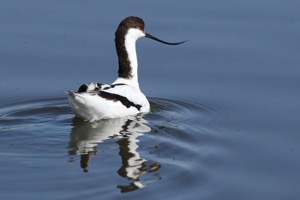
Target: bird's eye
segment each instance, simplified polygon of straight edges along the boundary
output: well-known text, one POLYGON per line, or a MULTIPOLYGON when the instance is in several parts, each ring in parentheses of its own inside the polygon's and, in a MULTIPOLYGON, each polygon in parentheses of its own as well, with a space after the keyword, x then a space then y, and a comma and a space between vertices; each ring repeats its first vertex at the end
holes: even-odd
POLYGON ((143 30, 143 25, 141 24, 137 26, 138 29, 143 30))

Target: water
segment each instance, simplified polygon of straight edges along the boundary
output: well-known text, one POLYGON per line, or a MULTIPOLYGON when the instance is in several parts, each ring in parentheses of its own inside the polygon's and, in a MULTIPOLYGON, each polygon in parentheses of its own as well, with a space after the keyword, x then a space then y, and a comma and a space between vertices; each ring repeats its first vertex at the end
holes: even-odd
POLYGON ((131 1, 115 6, 120 2, 76 1, 0 1, 0 70, 0 156, 1 164, 0 199, 156 199, 300 199, 299 121, 300 117, 299 94, 299 45, 300 25, 299 2, 294 0, 280 1, 234 1, 197 1, 191 2, 155 1, 147 2, 131 1), (116 78, 117 62, 114 47, 114 32, 120 20, 129 15, 141 16, 146 24, 146 31, 167 41, 174 42, 189 39, 187 43, 174 47, 166 46, 143 38, 137 44, 139 63, 139 79, 142 90, 151 99, 152 111, 147 115, 115 120, 108 120, 91 124, 75 119, 67 103, 64 91, 77 89, 80 84, 95 81, 109 83, 116 78))
POLYGON ((220 113, 208 106, 168 99, 155 98, 151 99, 152 112, 144 116, 140 115, 117 119, 106 120, 90 123, 74 117, 65 98, 55 98, 51 99, 43 99, 5 104, 1 107, 1 148, 2 156, 7 158, 2 164, 2 180, 19 183, 13 184, 2 184, 2 189, 7 192, 2 194, 3 198, 10 199, 21 197, 27 199, 36 199, 47 196, 51 192, 54 198, 78 198, 82 195, 89 199, 108 198, 120 193, 127 193, 153 185, 158 188, 165 187, 181 187, 182 181, 187 185, 195 187, 192 183, 199 180, 191 180, 193 170, 204 179, 198 182, 205 182, 206 171, 212 166, 216 166, 219 159, 215 156, 223 153, 223 145, 218 143, 222 136, 217 136, 211 127, 217 120, 220 113), (200 158, 205 161, 200 163, 191 161, 200 158), (179 183, 177 173, 183 173, 179 183), (167 173, 170 169, 172 173, 167 173), (197 120, 197 126, 194 125, 197 120))

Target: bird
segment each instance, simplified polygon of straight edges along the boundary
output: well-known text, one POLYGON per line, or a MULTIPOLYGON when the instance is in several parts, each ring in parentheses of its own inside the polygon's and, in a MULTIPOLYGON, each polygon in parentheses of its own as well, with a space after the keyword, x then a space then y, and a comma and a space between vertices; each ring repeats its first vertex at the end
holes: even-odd
POLYGON ((136 50, 136 41, 140 38, 144 37, 169 45, 178 45, 187 41, 172 43, 164 41, 146 32, 145 31, 145 23, 140 17, 130 16, 121 21, 115 33, 115 45, 118 58, 118 64, 119 66, 117 79, 111 84, 109 84, 94 82, 87 84, 82 84, 77 91, 68 91, 66 92, 71 109, 77 117, 91 122, 103 119, 117 118, 144 113, 148 113, 150 110, 150 105, 148 100, 140 89, 138 79, 138 64, 136 50))

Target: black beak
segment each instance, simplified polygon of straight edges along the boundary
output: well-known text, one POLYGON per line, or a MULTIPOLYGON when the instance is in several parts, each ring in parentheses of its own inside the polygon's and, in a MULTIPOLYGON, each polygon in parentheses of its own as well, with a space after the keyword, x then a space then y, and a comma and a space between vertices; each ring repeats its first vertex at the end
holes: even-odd
POLYGON ((170 45, 178 45, 183 43, 187 41, 185 41, 174 43, 170 43, 157 38, 149 34, 150 33, 145 33, 145 37, 152 39, 165 44, 170 45))

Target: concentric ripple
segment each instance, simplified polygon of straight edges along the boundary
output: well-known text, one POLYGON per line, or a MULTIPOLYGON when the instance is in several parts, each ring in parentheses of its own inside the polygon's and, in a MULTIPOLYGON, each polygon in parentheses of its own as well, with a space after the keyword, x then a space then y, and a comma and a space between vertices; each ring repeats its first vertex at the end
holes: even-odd
MULTIPOLYGON (((64 179, 62 186, 66 181, 71 185, 76 183, 77 174, 84 172, 91 172, 97 175, 81 180, 89 185, 93 183, 99 184, 99 179, 105 180, 100 186, 104 190, 115 188, 120 192, 130 192, 147 186, 154 183, 159 184, 161 180, 166 180, 162 187, 172 187, 172 184, 182 184, 174 180, 179 178, 191 185, 196 179, 192 176, 196 169, 204 181, 206 167, 217 164, 215 147, 221 148, 218 129, 214 127, 215 122, 220 120, 221 112, 206 105, 171 99, 157 98, 150 98, 151 112, 145 115, 139 115, 90 123, 74 117, 65 98, 51 98, 8 103, 0 105, 0 148, 2 159, 10 161, 4 167, 18 171, 21 165, 26 179, 35 179, 29 183, 38 188, 41 177, 48 180, 54 174, 60 174, 64 171, 68 171, 67 175, 63 173, 64 179), (50 170, 48 175, 37 169, 46 168, 50 170), (186 173, 182 178, 177 176, 182 173, 186 173), (68 165, 61 164, 67 160, 68 165), (213 163, 210 158, 213 153, 213 163), (70 165, 77 166, 70 169, 70 165)), ((49 184, 61 184, 51 180, 49 184)))

